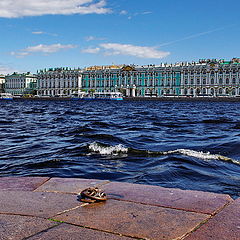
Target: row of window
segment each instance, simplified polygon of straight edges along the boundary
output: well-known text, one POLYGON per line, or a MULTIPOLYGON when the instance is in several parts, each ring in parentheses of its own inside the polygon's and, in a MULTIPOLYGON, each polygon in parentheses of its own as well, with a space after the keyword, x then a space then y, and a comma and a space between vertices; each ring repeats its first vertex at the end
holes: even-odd
MULTIPOLYGON (((160 76, 165 77, 174 77, 178 76, 176 74, 168 73, 162 73, 154 72, 152 73, 135 73, 129 74, 131 73, 125 74, 126 73, 118 74, 105 74, 107 75, 101 74, 97 74, 83 75, 83 78, 88 78, 86 79, 93 78, 100 78, 104 79, 105 78, 116 78, 123 77, 121 78, 130 77, 151 77, 156 76, 156 77, 160 76)), ((180 73, 179 76, 180 78, 180 73)))
POLYGON ((203 71, 202 72, 196 71, 184 71, 183 73, 186 75, 191 74, 189 75, 199 74, 197 75, 204 74, 208 74, 212 75, 219 74, 235 74, 240 73, 240 69, 239 71, 232 70, 232 71, 225 70, 227 71, 213 71, 209 72, 203 71))
POLYGON ((62 88, 60 87, 67 88, 76 88, 78 87, 78 83, 74 82, 64 82, 56 84, 55 83, 47 82, 43 82, 40 84, 40 88, 62 88))
MULTIPOLYGON (((225 82, 223 78, 220 78, 217 80, 213 78, 211 78, 209 82, 211 84, 218 84, 216 85, 220 84, 220 85, 224 84, 228 85, 231 84, 235 85, 236 84, 240 84, 240 79, 237 80, 236 78, 232 78, 231 82, 229 78, 227 78, 226 77, 225 82)), ((187 85, 189 84, 194 85, 194 79, 192 79, 194 78, 190 79, 190 81, 187 79, 184 80, 184 84, 187 85)), ((206 78, 203 78, 202 80, 202 84, 204 85, 208 84, 206 78)), ((200 79, 197 79, 196 82, 197 85, 200 85, 201 83, 200 79)))
POLYGON ((50 79, 74 79, 72 80, 78 79, 78 76, 63 76, 65 75, 61 76, 60 75, 58 76, 46 76, 48 77, 44 76, 39 76, 38 78, 39 80, 50 79))

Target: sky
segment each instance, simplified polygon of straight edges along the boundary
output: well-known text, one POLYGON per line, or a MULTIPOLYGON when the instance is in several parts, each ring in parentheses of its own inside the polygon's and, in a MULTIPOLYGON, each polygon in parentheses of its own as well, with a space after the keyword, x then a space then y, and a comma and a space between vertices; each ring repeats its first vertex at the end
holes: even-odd
POLYGON ((183 61, 195 61, 212 58, 223 59, 230 59, 234 57, 240 57, 240 0, 203 0, 199 1, 187 0, 0 0, 0 74, 10 74, 15 71, 36 73, 39 69, 60 67, 81 68, 95 65, 128 64, 144 65, 149 64, 172 63, 183 61))

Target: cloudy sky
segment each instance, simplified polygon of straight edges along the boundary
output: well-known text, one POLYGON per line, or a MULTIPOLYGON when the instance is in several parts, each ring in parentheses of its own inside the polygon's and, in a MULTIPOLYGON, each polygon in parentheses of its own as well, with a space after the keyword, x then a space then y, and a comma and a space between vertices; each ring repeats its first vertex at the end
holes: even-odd
POLYGON ((240 57, 240 27, 239 18, 240 0, 203 0, 199 1, 187 0, 84 0, 0 0, 0 74, 12 73, 14 71, 30 71, 34 73, 39 69, 54 67, 84 67, 94 65, 127 64, 158 64, 164 62, 172 63, 180 61, 196 61, 201 58, 220 58, 229 59, 233 57, 240 57))

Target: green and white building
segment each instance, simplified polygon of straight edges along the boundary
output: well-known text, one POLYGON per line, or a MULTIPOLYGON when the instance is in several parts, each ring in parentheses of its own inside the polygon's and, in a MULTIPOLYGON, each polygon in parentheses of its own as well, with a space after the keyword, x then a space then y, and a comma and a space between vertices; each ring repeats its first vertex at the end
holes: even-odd
POLYGON ((108 91, 110 92, 119 91, 123 92, 125 96, 132 97, 154 97, 166 95, 180 95, 181 75, 180 71, 176 68, 172 68, 166 67, 149 65, 147 66, 141 66, 141 67, 133 65, 129 66, 121 66, 117 67, 111 66, 102 68, 98 67, 94 67, 86 69, 82 73, 82 89, 86 91, 92 91, 103 92, 108 91))
POLYGON ((0 75, 0 93, 3 93, 4 92, 5 82, 5 76, 4 75, 0 75))
POLYGON ((35 94, 37 81, 37 77, 29 72, 27 73, 18 73, 14 72, 13 74, 5 76, 5 92, 14 95, 20 95, 31 94, 35 94))
POLYGON ((88 92, 112 92, 119 91, 128 97, 164 97, 171 96, 175 97, 182 96, 190 96, 194 97, 207 96, 217 97, 218 96, 236 96, 240 95, 240 59, 235 58, 230 61, 212 59, 204 60, 197 62, 182 62, 174 64, 147 65, 145 66, 130 65, 104 66, 96 66, 80 69, 73 70, 66 68, 58 68, 39 71, 37 75, 38 79, 38 85, 37 89, 39 95, 62 96, 70 96, 71 94, 83 91, 88 92))

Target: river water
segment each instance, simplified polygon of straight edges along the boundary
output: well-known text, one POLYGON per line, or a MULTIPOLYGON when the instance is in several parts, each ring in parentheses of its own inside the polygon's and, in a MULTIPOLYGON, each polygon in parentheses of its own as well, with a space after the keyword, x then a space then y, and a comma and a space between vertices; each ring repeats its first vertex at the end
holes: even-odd
POLYGON ((178 102, 170 101, 166 102, 154 101, 48 101, 14 100, 14 101, 0 101, 0 177, 9 176, 34 176, 77 177, 103 179, 144 184, 150 184, 173 188, 190 189, 230 194, 234 198, 240 197, 240 102, 210 102, 182 101, 178 102))

